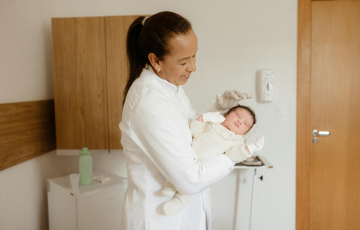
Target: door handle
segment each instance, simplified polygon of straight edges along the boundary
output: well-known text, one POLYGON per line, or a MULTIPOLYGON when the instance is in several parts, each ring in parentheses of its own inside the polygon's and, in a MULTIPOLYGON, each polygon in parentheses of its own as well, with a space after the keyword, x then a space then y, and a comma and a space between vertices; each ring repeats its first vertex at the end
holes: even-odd
POLYGON ((319 131, 316 129, 314 129, 312 133, 314 137, 315 135, 315 137, 318 136, 329 136, 330 134, 330 132, 328 131, 319 131))

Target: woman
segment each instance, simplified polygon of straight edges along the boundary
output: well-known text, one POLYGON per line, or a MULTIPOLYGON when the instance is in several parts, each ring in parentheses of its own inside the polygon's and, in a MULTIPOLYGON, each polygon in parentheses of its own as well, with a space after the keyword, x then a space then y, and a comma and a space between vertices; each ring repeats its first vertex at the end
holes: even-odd
MULTIPOLYGON (((211 214, 210 209, 210 194, 209 187, 223 178, 233 170, 235 164, 225 155, 215 157, 199 162, 195 153, 191 146, 192 139, 188 121, 196 116, 196 112, 192 107, 181 86, 185 84, 196 67, 197 38, 189 22, 180 15, 170 12, 161 12, 148 18, 140 17, 133 22, 128 31, 127 38, 127 53, 129 64, 129 77, 124 94, 123 116, 120 125, 122 136, 121 140, 127 165, 128 181, 128 186, 124 201, 122 223, 122 230, 178 230, 182 229, 197 230, 210 229, 211 214), (162 209, 164 202, 172 198, 161 196, 161 191, 164 187, 167 178, 181 193, 194 195, 187 207, 174 216, 166 216, 162 209)), ((220 109, 226 109, 232 107, 238 100, 250 96, 232 91, 228 91, 218 98, 214 106, 220 109)))

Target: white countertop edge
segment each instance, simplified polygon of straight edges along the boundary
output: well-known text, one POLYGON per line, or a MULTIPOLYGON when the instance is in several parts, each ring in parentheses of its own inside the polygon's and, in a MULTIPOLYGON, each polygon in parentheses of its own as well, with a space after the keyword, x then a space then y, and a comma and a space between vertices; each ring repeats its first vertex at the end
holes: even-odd
MULTIPOLYGON (((89 149, 91 155, 101 155, 118 154, 123 153, 123 150, 121 149, 109 149, 111 150, 105 149, 89 149)), ((80 154, 81 149, 56 149, 56 153, 57 155, 70 156, 79 156, 80 154)))
POLYGON ((269 169, 273 168, 273 166, 264 156, 260 155, 258 155, 258 156, 263 163, 265 164, 266 168, 270 168, 269 169))

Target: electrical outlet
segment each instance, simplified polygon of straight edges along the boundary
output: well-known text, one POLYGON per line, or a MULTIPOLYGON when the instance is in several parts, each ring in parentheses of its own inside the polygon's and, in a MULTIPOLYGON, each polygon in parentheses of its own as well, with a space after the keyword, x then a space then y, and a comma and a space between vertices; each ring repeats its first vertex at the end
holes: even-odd
POLYGON ((286 121, 287 119, 287 109, 286 105, 277 105, 276 110, 276 120, 279 121, 286 121))

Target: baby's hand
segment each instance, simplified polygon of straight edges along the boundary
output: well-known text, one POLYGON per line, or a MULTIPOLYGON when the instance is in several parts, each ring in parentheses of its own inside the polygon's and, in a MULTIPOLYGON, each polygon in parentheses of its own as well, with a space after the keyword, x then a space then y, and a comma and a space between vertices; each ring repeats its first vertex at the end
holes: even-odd
POLYGON ((250 153, 251 154, 252 154, 261 150, 264 144, 264 136, 261 137, 256 139, 249 145, 247 147, 250 153))
POLYGON ((203 115, 200 115, 196 120, 200 122, 203 122, 203 115))

